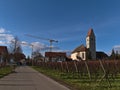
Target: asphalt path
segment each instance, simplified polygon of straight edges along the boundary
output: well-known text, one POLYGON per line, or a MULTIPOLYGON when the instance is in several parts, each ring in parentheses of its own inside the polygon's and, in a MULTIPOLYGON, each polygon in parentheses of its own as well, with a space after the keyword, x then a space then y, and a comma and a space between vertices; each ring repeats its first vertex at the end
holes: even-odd
POLYGON ((8 74, 10 75, 6 76, 5 77, 0 79, 0 90, 71 90, 69 89, 63 85, 62 85, 48 77, 42 74, 27 66, 20 66, 22 67, 17 67, 15 71, 16 71, 16 73, 8 74))

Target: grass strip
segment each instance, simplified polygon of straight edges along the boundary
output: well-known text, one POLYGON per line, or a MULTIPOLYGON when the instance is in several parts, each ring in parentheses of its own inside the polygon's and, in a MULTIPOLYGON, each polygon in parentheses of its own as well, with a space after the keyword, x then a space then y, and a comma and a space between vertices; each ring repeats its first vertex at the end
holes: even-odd
POLYGON ((13 68, 9 66, 4 66, 6 67, 1 67, 0 70, 0 78, 1 78, 11 73, 13 69, 13 68))

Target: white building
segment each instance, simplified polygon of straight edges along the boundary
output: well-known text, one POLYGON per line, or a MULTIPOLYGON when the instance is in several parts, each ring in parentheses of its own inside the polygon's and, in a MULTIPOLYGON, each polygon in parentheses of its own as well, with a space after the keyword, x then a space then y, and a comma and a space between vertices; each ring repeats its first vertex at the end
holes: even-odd
POLYGON ((82 45, 78 47, 72 52, 71 57, 73 60, 78 60, 78 58, 84 60, 86 60, 87 50, 87 48, 83 45, 82 45))
POLYGON ((74 49, 71 55, 71 58, 74 60, 80 60, 78 59, 85 60, 90 59, 95 60, 96 58, 96 40, 95 35, 93 29, 90 29, 88 32, 87 36, 86 37, 86 47, 83 45, 78 46, 80 47, 75 48, 75 51, 74 49))

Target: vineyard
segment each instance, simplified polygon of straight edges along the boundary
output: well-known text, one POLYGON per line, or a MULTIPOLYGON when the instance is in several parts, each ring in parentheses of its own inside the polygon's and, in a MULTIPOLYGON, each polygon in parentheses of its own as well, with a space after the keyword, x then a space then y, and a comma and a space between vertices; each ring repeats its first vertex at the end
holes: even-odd
POLYGON ((82 61, 78 62, 74 61, 70 62, 40 62, 34 63, 35 66, 43 68, 49 70, 55 70, 53 71, 58 72, 63 79, 70 79, 68 80, 73 79, 79 81, 80 84, 83 85, 85 84, 86 86, 87 88, 87 86, 92 87, 100 87, 109 88, 120 87, 120 84, 119 86, 116 84, 120 83, 120 60, 97 60, 95 61, 82 61))

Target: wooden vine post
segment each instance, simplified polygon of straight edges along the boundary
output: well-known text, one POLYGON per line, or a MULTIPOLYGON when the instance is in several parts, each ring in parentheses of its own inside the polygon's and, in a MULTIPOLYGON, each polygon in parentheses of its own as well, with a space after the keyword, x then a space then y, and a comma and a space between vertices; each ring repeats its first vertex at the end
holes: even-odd
POLYGON ((99 82, 100 84, 102 82, 104 78, 107 80, 110 88, 112 87, 109 79, 108 74, 105 69, 101 60, 99 60, 101 67, 104 73, 104 74, 101 78, 99 82))

